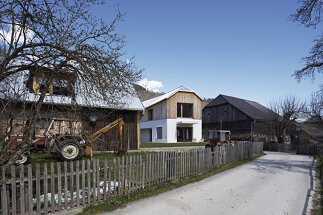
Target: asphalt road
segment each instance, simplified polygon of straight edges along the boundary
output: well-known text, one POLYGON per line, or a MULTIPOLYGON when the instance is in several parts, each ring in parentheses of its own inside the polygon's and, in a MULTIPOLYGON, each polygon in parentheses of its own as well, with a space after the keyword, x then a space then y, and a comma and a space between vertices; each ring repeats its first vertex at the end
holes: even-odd
POLYGON ((306 214, 310 207, 310 193, 313 188, 313 159, 308 156, 270 152, 265 152, 268 154, 253 161, 238 167, 210 177, 199 182, 187 185, 169 192, 164 193, 160 195, 135 202, 130 204, 126 207, 106 214, 113 215, 121 214, 142 215, 160 215, 196 214, 201 215, 205 214, 252 215, 284 215, 282 214, 297 215, 306 214))

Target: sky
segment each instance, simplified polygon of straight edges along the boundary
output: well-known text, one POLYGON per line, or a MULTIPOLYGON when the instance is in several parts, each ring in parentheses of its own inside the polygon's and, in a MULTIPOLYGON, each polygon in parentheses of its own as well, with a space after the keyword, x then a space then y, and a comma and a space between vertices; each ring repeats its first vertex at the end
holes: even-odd
POLYGON ((106 5, 93 7, 91 12, 110 21, 113 16, 113 8, 118 4, 121 11, 126 13, 124 20, 118 24, 116 31, 125 36, 127 43, 125 50, 127 58, 135 57, 135 61, 138 67, 144 69, 141 84, 154 91, 167 92, 183 85, 193 90, 203 98, 214 98, 220 94, 256 101, 268 107, 272 101, 289 95, 294 95, 304 100, 309 97, 311 93, 318 90, 323 79, 323 75, 317 76, 315 80, 307 79, 298 83, 292 76, 293 72, 302 67, 302 58, 307 56, 313 44, 313 39, 322 32, 322 27, 315 29, 307 28, 289 20, 289 16, 300 6, 296 0, 243 0, 194 0, 165 0, 161 1, 145 0, 108 0, 106 5))

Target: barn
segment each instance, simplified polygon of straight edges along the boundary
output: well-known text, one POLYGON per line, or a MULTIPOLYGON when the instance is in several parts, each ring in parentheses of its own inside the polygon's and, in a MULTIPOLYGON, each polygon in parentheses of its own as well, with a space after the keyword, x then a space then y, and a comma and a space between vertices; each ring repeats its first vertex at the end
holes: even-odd
POLYGON ((207 134, 208 130, 216 129, 219 130, 227 130, 231 131, 232 138, 238 140, 244 140, 263 141, 263 142, 275 140, 275 132, 271 124, 273 117, 275 114, 274 112, 262 105, 257 102, 220 94, 219 96, 218 96, 207 105, 204 108, 202 112, 202 125, 203 137, 207 140, 207 134))

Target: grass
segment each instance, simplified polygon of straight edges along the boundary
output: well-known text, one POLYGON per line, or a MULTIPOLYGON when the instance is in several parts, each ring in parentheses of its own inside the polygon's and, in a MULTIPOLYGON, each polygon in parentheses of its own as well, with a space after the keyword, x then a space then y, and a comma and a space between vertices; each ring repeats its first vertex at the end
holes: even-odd
MULTIPOLYGON (((49 172, 50 168, 50 163, 55 163, 55 173, 57 173, 57 167, 56 163, 60 162, 53 157, 51 153, 39 152, 40 153, 31 154, 32 159, 31 159, 30 163, 32 164, 32 169, 33 175, 35 174, 36 170, 36 163, 40 163, 40 171, 42 175, 43 173, 44 166, 43 164, 47 163, 48 169, 49 172)), ((128 152, 124 154, 120 155, 118 155, 112 152, 96 152, 92 155, 95 159, 99 159, 100 165, 102 168, 104 164, 104 160, 107 159, 108 165, 112 166, 113 158, 124 156, 130 156, 141 155, 143 160, 145 160, 147 155, 147 152, 128 152)), ((90 156, 85 155, 81 157, 81 160, 89 160, 90 156)), ((27 175, 28 171, 28 167, 26 164, 24 167, 24 172, 25 176, 27 175)), ((18 177, 20 166, 16 166, 16 176, 18 177)), ((10 178, 11 176, 10 170, 9 168, 6 172, 7 177, 10 178)), ((68 164, 68 171, 70 171, 70 167, 68 164)), ((63 169, 63 163, 62 165, 61 163, 62 167, 63 169)), ((151 152, 149 153, 153 153, 155 152, 151 152)), ((75 169, 75 164, 74 167, 75 169)))
POLYGON ((175 143, 157 143, 147 142, 143 142, 140 147, 143 148, 151 148, 168 147, 178 147, 195 146, 205 146, 205 143, 201 142, 191 142, 175 143))
POLYGON ((101 203, 95 206, 90 206, 84 209, 81 215, 94 214, 111 211, 126 206, 126 204, 142 199, 154 196, 174 189, 192 183, 200 181, 206 178, 221 172, 234 168, 243 164, 251 161, 261 156, 265 155, 265 153, 261 153, 246 159, 234 162, 225 166, 216 169, 206 173, 195 176, 187 177, 179 180, 161 184, 156 186, 150 187, 132 192, 132 193, 119 196, 112 197, 101 203))
MULTIPOLYGON (((99 159, 104 159, 111 160, 114 158, 120 157, 124 155, 138 155, 140 154, 144 156, 146 155, 146 152, 128 152, 124 154, 118 155, 112 152, 94 152, 93 155, 94 158, 99 159)), ((31 162, 32 164, 39 163, 44 163, 59 162, 49 153, 40 152, 38 153, 30 155, 32 156, 31 162)), ((81 157, 81 160, 86 160, 90 159, 90 156, 85 155, 81 157)))
POLYGON ((316 176, 315 176, 318 180, 319 182, 317 186, 317 187, 313 188, 315 189, 315 193, 313 197, 313 207, 311 210, 311 215, 323 215, 323 185, 322 187, 323 179, 323 156, 316 156, 317 165, 316 168, 316 176))

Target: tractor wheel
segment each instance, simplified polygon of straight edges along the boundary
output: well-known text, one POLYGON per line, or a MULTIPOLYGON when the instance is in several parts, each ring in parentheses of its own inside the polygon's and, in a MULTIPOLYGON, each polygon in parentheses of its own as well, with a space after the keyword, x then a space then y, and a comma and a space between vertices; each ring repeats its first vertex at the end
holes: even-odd
POLYGON ((57 154, 59 158, 59 160, 64 161, 72 161, 80 159, 80 158, 82 154, 82 149, 78 141, 76 140, 71 139, 67 139, 63 141, 62 141, 59 148, 60 148, 60 151, 57 152, 57 154))
POLYGON ((15 163, 15 165, 21 165, 21 164, 25 165, 30 163, 31 157, 30 152, 24 152, 23 154, 19 156, 15 163))

